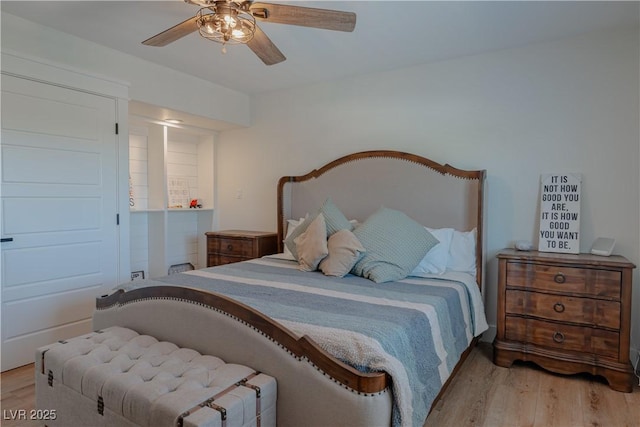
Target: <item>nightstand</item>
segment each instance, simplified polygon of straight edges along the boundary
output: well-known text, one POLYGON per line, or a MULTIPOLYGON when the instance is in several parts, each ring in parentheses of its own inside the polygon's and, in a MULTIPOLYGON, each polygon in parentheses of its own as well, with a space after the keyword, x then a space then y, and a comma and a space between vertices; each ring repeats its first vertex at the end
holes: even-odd
POLYGON ((625 392, 632 392, 634 376, 629 357, 632 278, 632 271, 636 266, 622 256, 605 257, 587 254, 562 254, 531 251, 502 250, 498 255, 499 265, 497 335, 494 341, 494 364, 508 368, 514 360, 531 361, 550 371, 565 374, 584 372, 604 376, 613 390, 625 392))
POLYGON ((232 263, 256 258, 275 253, 277 252, 277 234, 270 232, 239 230, 226 230, 215 232, 206 232, 207 240, 207 267, 232 263))

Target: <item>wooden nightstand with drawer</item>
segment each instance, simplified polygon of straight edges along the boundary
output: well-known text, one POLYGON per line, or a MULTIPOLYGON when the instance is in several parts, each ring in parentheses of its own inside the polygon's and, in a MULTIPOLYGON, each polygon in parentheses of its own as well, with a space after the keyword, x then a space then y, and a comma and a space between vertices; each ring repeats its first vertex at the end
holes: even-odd
POLYGON ((242 261, 277 253, 277 234, 270 232, 239 230, 226 230, 215 232, 206 232, 207 240, 207 267, 209 267, 242 261))
POLYGON ((624 392, 632 392, 634 376, 630 358, 630 334, 632 271, 636 266, 622 256, 605 257, 587 254, 565 254, 503 250, 498 254, 499 268, 497 323, 497 335, 494 341, 494 364, 508 368, 514 360, 530 361, 550 371, 565 374, 584 372, 605 377, 612 389, 624 392))

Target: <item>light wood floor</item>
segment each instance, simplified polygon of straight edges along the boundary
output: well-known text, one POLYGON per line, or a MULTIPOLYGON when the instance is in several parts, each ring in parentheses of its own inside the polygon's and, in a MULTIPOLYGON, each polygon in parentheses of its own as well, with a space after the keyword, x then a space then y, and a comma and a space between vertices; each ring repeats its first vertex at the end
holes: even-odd
MULTIPOLYGON (((491 361, 491 344, 481 343, 471 354, 425 423, 424 427, 459 427, 463 426, 510 427, 526 426, 537 427, 635 427, 640 426, 640 387, 635 387, 633 393, 621 393, 611 390, 603 380, 587 375, 564 376, 549 373, 531 364, 517 363, 508 369, 495 366, 491 361)), ((36 426, 37 422, 9 420, 11 411, 21 409, 28 410, 34 408, 34 382, 33 364, 2 373, 0 378, 2 417, 0 423, 3 427, 36 426)))
POLYGON ((637 383, 632 393, 622 393, 611 390, 604 380, 586 374, 568 376, 549 373, 532 364, 516 362, 511 368, 501 368, 492 363, 492 346, 488 343, 481 343, 471 354, 427 419, 424 427, 453 427, 457 426, 512 427, 524 426, 541 427, 640 427, 640 388, 637 383))

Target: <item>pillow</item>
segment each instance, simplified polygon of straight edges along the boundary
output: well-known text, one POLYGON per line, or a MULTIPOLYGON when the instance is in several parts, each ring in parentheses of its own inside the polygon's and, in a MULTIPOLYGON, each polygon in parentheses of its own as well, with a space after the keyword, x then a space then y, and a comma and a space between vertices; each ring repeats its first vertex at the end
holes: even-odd
POLYGON ((451 242, 449 252, 449 260, 447 264, 447 269, 455 271, 465 272, 475 276, 476 272, 476 236, 477 232, 475 228, 468 232, 454 231, 451 242))
POLYGON ((330 198, 328 198, 314 215, 306 217, 305 221, 298 225, 286 239, 285 237, 284 245, 291 253, 295 260, 299 260, 294 241, 298 236, 304 232, 311 222, 316 218, 319 213, 323 214, 325 218, 325 223, 327 227, 327 236, 329 236, 341 229, 353 230, 353 226, 340 210, 334 205, 330 198))
POLYGON ((306 230, 295 239, 296 249, 298 255, 299 269, 303 271, 313 271, 317 270, 319 262, 328 255, 326 226, 323 214, 318 214, 314 220, 312 220, 306 230))
POLYGON ((424 274, 441 274, 445 272, 448 264, 451 241, 455 230, 451 228, 443 228, 439 229, 425 228, 440 242, 430 250, 411 273, 412 276, 420 276, 424 274))
POLYGON ((366 250, 365 254, 354 266, 351 272, 356 275, 370 279, 377 283, 402 279, 410 273, 424 257, 427 252, 439 242, 429 231, 400 211, 385 208, 381 208, 357 228, 353 232, 360 241, 366 250))
MULTIPOLYGON (((283 242, 284 244, 287 237, 288 238, 297 227, 303 222, 305 218, 300 218, 299 220, 291 219, 287 220, 287 229, 285 239, 283 242)), ((295 261, 295 257, 285 243, 283 253, 285 257, 295 261)))
POLYGON ((327 241, 328 252, 328 256, 323 259, 319 265, 319 269, 326 275, 331 276, 344 277, 353 267, 365 251, 365 249, 355 235, 350 231, 346 229, 342 229, 333 234, 327 241))
POLYGON ((327 236, 330 236, 339 230, 346 229, 350 231, 354 228, 353 224, 349 221, 339 209, 332 201, 330 198, 327 198, 321 207, 319 211, 324 215, 327 229, 327 236))
POLYGON ((292 255, 295 260, 298 260, 298 255, 295 242, 295 239, 306 231, 311 222, 315 219, 317 215, 311 216, 307 215, 303 221, 299 223, 285 239, 284 241, 284 245, 289 251, 292 255))

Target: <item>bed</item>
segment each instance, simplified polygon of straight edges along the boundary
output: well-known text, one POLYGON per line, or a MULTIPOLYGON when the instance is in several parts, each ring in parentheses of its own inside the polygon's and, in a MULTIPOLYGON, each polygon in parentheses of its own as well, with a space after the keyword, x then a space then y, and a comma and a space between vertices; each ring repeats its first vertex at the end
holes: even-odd
POLYGON ((162 278, 123 284, 113 294, 99 298, 94 315, 94 328, 122 326, 257 369, 278 379, 277 425, 289 426, 422 426, 432 406, 486 328, 481 292, 483 275, 483 210, 484 170, 461 170, 412 154, 386 150, 362 152, 345 156, 303 175, 281 177, 277 187, 277 206, 279 254, 249 261, 176 274, 162 278), (351 259, 347 264, 327 261, 336 251, 323 256, 320 262, 347 273, 343 277, 330 268, 318 270, 314 249, 323 241, 330 244, 334 235, 356 236, 363 250, 350 249, 351 259), (435 248, 443 249, 443 236, 447 236, 446 256, 433 267, 435 248), (418 255, 412 248, 423 244, 423 235, 440 238, 428 242, 426 254, 418 255), (310 238, 313 230, 326 230, 337 228, 321 238, 310 238), (420 259, 417 265, 408 258, 420 259))

